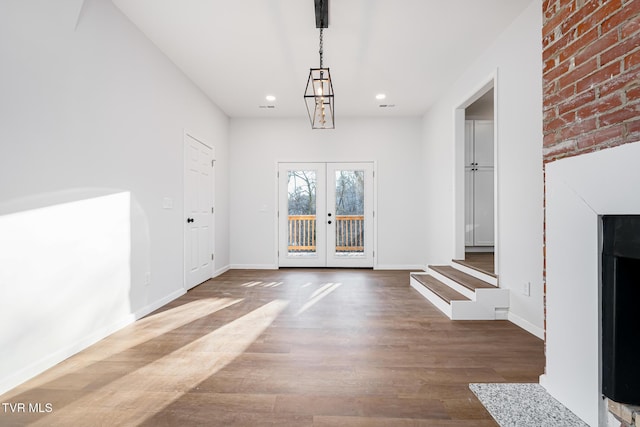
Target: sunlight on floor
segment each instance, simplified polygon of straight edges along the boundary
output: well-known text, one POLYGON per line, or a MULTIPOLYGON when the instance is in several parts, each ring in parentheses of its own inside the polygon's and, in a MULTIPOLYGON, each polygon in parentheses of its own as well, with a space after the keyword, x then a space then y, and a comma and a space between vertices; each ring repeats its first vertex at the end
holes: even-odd
POLYGON ((257 286, 263 287, 266 288, 282 286, 283 282, 270 282, 266 283, 259 281, 254 281, 252 282, 248 282, 241 285, 239 286, 244 287, 251 288, 257 286))
MULTIPOLYGON (((88 348, 82 353, 59 364, 52 370, 46 372, 32 380, 27 384, 29 388, 40 387, 65 375, 73 373, 88 366, 158 337, 168 332, 201 318, 243 301, 243 299, 219 298, 207 298, 201 300, 193 301, 165 311, 146 317, 88 348)), ((19 387, 10 392, 6 396, 11 397, 24 391, 23 387, 19 387)))
POLYGON ((313 292, 308 302, 301 307, 296 314, 296 316, 301 314, 320 301, 341 286, 341 283, 327 283, 327 284, 313 292))
POLYGON ((176 400, 203 381, 225 367, 244 352, 264 331, 288 305, 288 301, 274 300, 251 312, 230 322, 206 335, 88 394, 55 412, 54 416, 42 418, 32 425, 67 425, 71 422, 76 425, 87 425, 83 420, 85 416, 93 422, 99 418, 104 424, 119 425, 138 425, 176 400), (100 406, 103 401, 108 401, 108 407, 100 406), (113 408, 119 408, 116 420, 113 408))

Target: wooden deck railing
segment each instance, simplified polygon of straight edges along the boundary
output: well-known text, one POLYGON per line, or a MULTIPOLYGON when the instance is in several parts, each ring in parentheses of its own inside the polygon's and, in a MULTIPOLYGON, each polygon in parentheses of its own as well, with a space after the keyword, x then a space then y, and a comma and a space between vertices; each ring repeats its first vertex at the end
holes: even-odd
POLYGON ((288 248, 288 252, 315 252, 316 244, 316 215, 288 215, 288 237, 289 235, 288 248))
POLYGON ((364 215, 336 215, 336 252, 364 252, 364 215))
MULTIPOLYGON (((360 252, 364 251, 364 215, 337 215, 335 218, 336 240, 336 252, 360 252)), ((288 252, 314 252, 316 249, 316 215, 288 215, 288 237, 289 235, 288 248, 288 252)))

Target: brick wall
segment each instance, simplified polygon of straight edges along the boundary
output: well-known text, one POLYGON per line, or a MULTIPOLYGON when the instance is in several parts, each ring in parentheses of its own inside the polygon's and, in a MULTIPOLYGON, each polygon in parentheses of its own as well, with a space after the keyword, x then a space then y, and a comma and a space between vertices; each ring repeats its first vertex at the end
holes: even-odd
POLYGON ((543 49, 543 86, 544 130, 543 153, 545 162, 640 140, 640 0, 544 0, 542 37, 543 49))

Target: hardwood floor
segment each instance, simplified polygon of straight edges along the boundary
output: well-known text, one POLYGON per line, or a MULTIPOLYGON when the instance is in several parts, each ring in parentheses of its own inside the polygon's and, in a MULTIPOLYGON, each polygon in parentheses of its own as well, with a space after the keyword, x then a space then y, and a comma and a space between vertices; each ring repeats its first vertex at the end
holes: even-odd
POLYGON ((494 422, 467 386, 473 382, 537 382, 544 365, 543 342, 507 321, 450 321, 409 286, 409 273, 404 271, 284 269, 276 271, 232 270, 197 287, 169 305, 69 359, 0 398, 0 402, 51 404, 52 413, 10 413, 0 408, 0 425, 87 426, 112 425, 173 426, 495 426, 494 422))
POLYGON ((492 252, 483 253, 479 252, 466 252, 464 262, 476 268, 489 273, 493 274, 495 273, 494 262, 494 253, 492 252))

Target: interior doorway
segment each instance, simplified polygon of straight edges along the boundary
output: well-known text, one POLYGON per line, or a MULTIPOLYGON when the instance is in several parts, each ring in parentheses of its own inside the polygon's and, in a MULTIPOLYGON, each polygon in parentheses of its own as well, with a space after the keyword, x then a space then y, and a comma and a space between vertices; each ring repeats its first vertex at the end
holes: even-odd
POLYGON ((498 268, 498 257, 496 256, 498 244, 497 234, 498 228, 497 205, 497 157, 496 94, 495 76, 494 76, 456 109, 456 175, 457 179, 456 192, 456 241, 454 258, 488 273, 497 274, 498 268))
POLYGON ((373 162, 357 162, 355 163, 280 163, 278 167, 279 208, 278 219, 278 265, 284 267, 373 267, 374 261, 373 240, 373 205, 374 173, 373 162))

